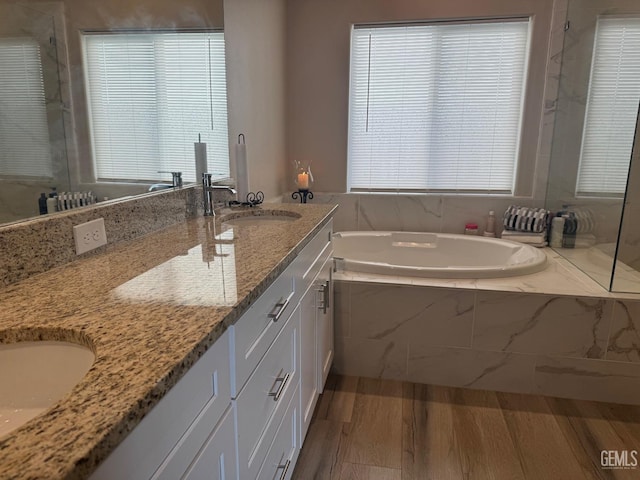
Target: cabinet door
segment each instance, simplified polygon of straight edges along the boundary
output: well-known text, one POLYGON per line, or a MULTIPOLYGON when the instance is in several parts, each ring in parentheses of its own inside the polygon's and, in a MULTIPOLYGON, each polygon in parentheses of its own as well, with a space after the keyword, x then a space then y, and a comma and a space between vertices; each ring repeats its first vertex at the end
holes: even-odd
POLYGON ((322 393, 324 386, 332 364, 334 353, 333 307, 332 261, 330 257, 325 263, 318 275, 316 284, 318 285, 317 291, 316 316, 316 331, 317 345, 316 349, 317 359, 317 389, 318 393, 322 393))
POLYGON ((302 298, 300 304, 300 317, 301 321, 300 332, 300 354, 301 382, 300 387, 301 439, 304 439, 313 414, 314 409, 318 394, 317 385, 316 324, 316 284, 314 281, 302 298))
POLYGON ((233 441, 235 434, 233 416, 230 408, 214 432, 206 442, 192 464, 182 478, 185 480, 197 480, 201 479, 218 480, 237 480, 235 441, 233 441))

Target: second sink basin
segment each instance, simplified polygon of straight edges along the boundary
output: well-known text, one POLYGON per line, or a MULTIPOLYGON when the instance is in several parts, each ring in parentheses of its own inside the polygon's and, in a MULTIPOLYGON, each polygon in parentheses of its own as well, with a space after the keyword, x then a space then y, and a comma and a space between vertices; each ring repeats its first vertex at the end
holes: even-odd
POLYGON ((251 211, 235 212, 227 214, 221 217, 221 222, 226 225, 233 226, 269 225, 274 225, 280 223, 286 223, 295 221, 300 218, 299 214, 293 212, 281 211, 249 210, 251 211))
POLYGON ((46 410, 72 390, 75 385, 84 377, 94 362, 96 355, 88 348, 77 344, 57 341, 37 341, 35 342, 23 342, 0 345, 0 438, 46 410))

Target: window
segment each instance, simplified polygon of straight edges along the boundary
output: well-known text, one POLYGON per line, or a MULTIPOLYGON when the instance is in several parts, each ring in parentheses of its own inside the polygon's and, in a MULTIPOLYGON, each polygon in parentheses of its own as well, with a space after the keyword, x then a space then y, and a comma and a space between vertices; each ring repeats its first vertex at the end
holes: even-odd
POLYGON ((208 145, 208 169, 218 178, 229 177, 229 166, 224 41, 223 32, 185 33, 167 33, 87 34, 84 38, 87 92, 90 114, 95 171, 98 180, 159 180, 158 171, 180 170, 185 181, 195 181, 194 143, 201 137, 208 145))
POLYGON ((45 94, 40 49, 35 39, 27 37, 0 39, 0 116, 0 175, 14 177, 30 177, 49 178, 53 177, 45 94))
POLYGON ((512 193, 517 163, 528 48, 529 19, 490 22, 444 23, 421 25, 355 26, 352 34, 349 145, 349 191, 416 191, 512 193))
POLYGON ((577 195, 588 196, 622 196, 625 190, 640 100, 640 17, 600 17, 597 22, 589 88, 576 190, 577 195))

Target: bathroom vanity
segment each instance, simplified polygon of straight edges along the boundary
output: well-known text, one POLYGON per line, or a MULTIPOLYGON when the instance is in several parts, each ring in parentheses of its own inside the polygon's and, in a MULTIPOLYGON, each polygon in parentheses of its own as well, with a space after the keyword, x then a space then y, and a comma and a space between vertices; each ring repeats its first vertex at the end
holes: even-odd
POLYGON ((142 238, 113 247, 105 253, 29 278, 4 290, 0 334, 19 331, 21 337, 83 341, 94 350, 97 359, 84 380, 50 410, 0 440, 0 475, 51 478, 204 478, 290 478, 317 399, 323 387, 333 357, 331 217, 335 207, 316 205, 276 205, 263 208, 261 214, 296 217, 292 222, 224 222, 211 218, 196 218, 142 238), (52 296, 47 288, 53 283, 65 286, 52 296))

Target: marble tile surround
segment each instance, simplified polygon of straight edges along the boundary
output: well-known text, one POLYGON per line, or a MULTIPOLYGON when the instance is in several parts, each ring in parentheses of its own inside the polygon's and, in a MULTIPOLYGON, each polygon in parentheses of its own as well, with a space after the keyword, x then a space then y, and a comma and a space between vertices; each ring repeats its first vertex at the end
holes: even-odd
POLYGON ((448 288, 425 285, 399 285, 339 279, 335 283, 335 313, 336 351, 334 369, 342 374, 394 379, 423 383, 523 393, 533 393, 587 400, 640 404, 640 299, 617 298, 603 290, 601 296, 558 295, 484 290, 477 288, 448 288))
MULTIPOLYGON (((339 208, 334 219, 334 228, 336 232, 345 231, 366 231, 377 230, 442 232, 449 233, 463 233, 465 223, 472 222, 478 223, 480 231, 484 231, 487 215, 490 210, 494 210, 498 218, 497 231, 501 232, 501 216, 509 205, 516 204, 526 206, 541 205, 543 201, 537 202, 528 197, 516 197, 469 195, 382 194, 346 193, 314 193, 314 198, 310 203, 329 204, 338 204, 339 208)), ((286 201, 291 202, 290 198, 284 197, 286 201)))

